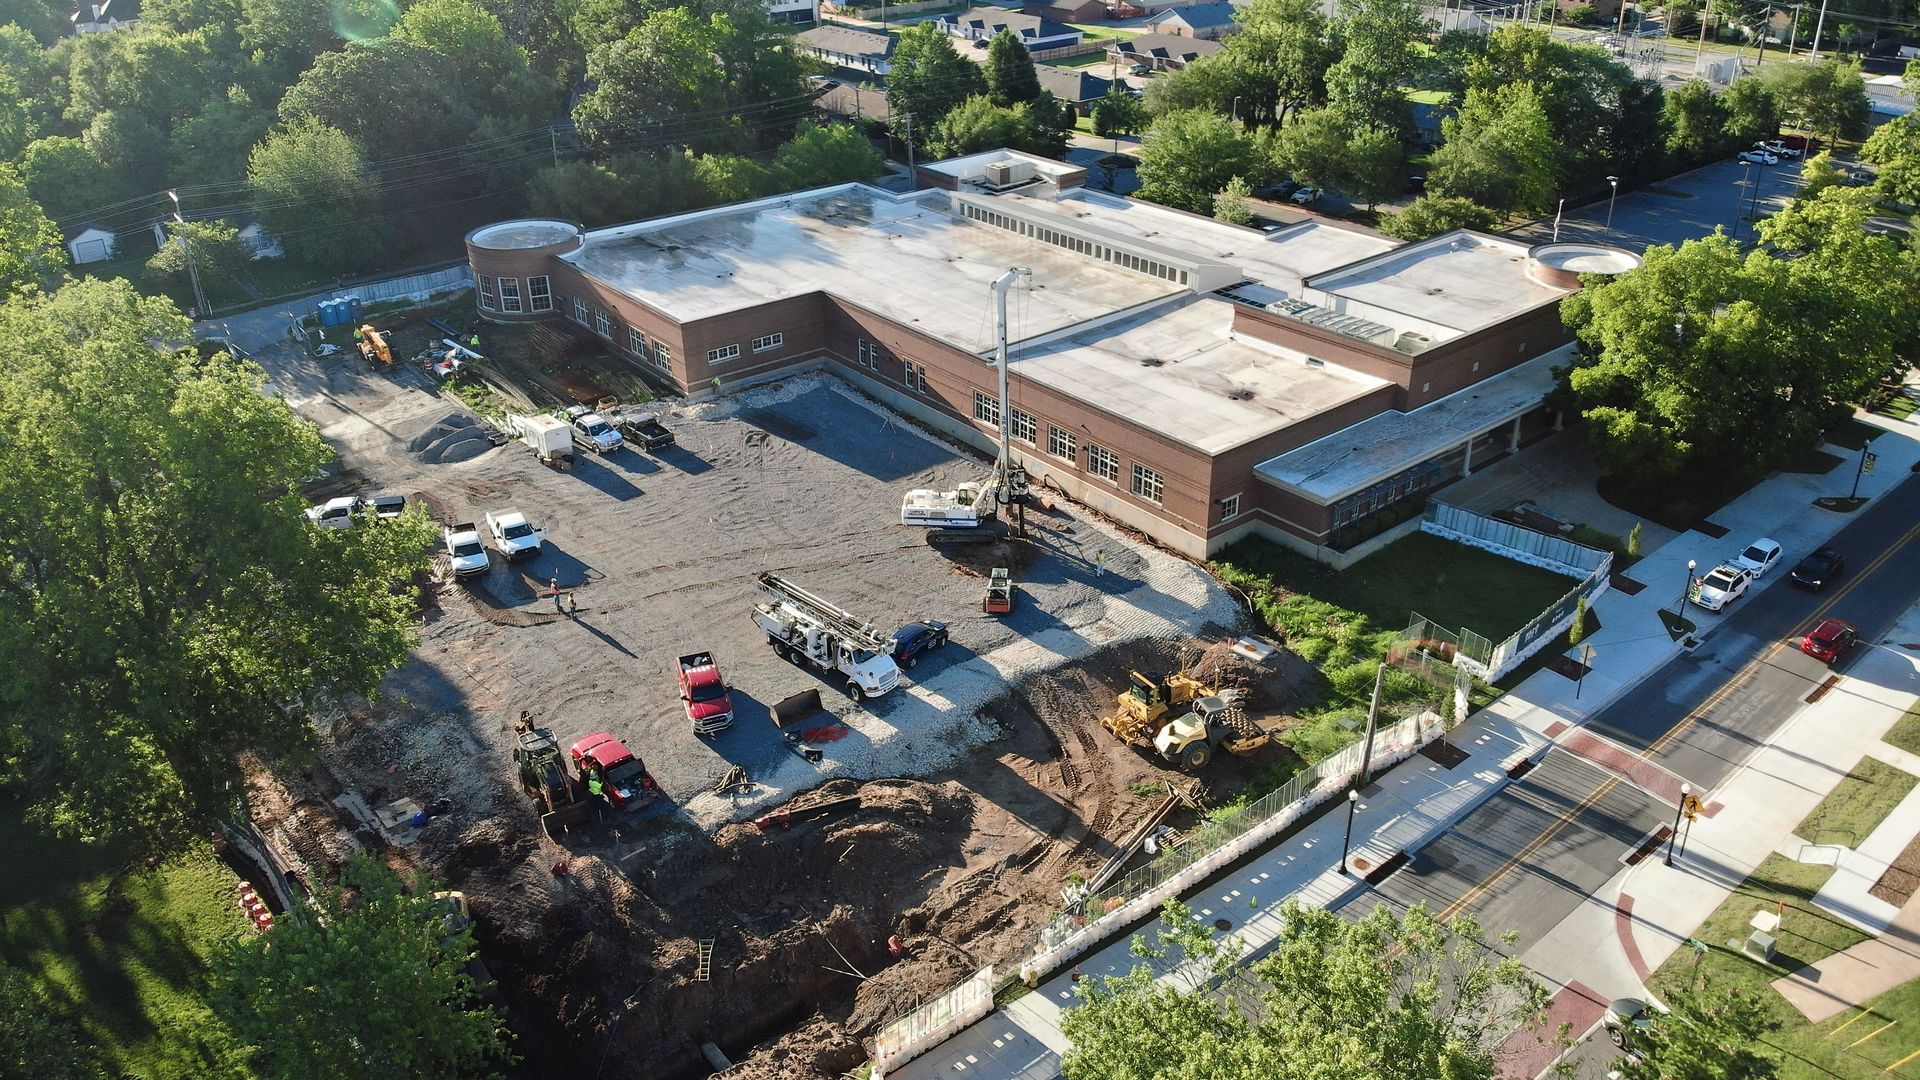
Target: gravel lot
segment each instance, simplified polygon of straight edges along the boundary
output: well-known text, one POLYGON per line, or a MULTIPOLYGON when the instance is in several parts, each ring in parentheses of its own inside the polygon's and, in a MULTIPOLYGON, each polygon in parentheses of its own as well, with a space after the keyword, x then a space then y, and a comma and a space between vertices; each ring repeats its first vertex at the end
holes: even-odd
MULTIPOLYGON (((667 414, 679 445, 651 456, 627 449, 603 459, 581 454, 571 472, 551 471, 515 444, 449 464, 429 464, 407 445, 460 410, 415 371, 376 376, 341 358, 313 361, 282 347, 263 356, 278 385, 341 451, 346 483, 422 495, 443 519, 479 520, 484 511, 515 507, 549 530, 541 556, 510 567, 499 559, 485 578, 445 587, 415 659, 387 680, 386 692, 431 715, 464 714, 467 738, 434 741, 457 748, 477 742, 497 756, 486 769, 506 781, 510 772, 508 726, 525 709, 566 742, 595 730, 611 730, 642 756, 673 800, 704 828, 748 815, 833 777, 913 776, 955 764, 996 731, 974 711, 1023 677, 1119 642, 1235 623, 1234 602, 1198 567, 1129 540, 1067 507, 1029 513, 1033 552, 1013 554, 1021 601, 1011 618, 987 618, 978 608, 984 582, 977 570, 925 544, 923 531, 896 523, 900 493, 913 486, 947 486, 985 473, 982 460, 931 437, 828 375, 813 373, 667 414), (759 571, 778 573, 884 627, 923 617, 949 622, 952 641, 882 699, 855 706, 830 682, 776 659, 749 617, 759 571), (678 654, 712 649, 735 688, 736 725, 710 741, 693 736, 680 710, 671 672, 678 654), (816 766, 787 749, 767 717, 768 704, 815 686, 849 731, 816 766), (735 764, 745 767, 757 786, 744 797, 710 793, 735 764), (578 593, 579 616, 566 619, 543 594, 553 579, 578 593)), ((469 801, 489 796, 477 789, 409 794, 469 801)))

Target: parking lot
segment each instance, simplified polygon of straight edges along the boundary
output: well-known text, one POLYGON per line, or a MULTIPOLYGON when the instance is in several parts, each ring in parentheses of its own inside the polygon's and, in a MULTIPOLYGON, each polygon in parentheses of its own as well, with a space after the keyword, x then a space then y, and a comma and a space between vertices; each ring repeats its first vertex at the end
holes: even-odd
MULTIPOLYGON (((430 586, 416 655, 384 682, 382 700, 346 708, 331 726, 330 776, 367 804, 446 802, 409 850, 422 865, 469 895, 524 1044, 573 1058, 581 1046, 619 1034, 607 1076, 704 1076, 695 1042, 655 1039, 659 1029, 703 1027, 736 1056, 826 1010, 847 1026, 791 1036, 827 1069, 847 1038, 989 961, 1006 961, 1027 945, 1067 875, 1097 863, 1177 773, 1113 742, 1097 724, 1131 668, 1163 670, 1200 637, 1240 630, 1238 605, 1199 567, 1133 541, 1063 502, 1029 508, 1030 541, 940 550, 897 520, 903 492, 982 478, 987 462, 935 438, 820 372, 663 412, 678 443, 655 453, 577 454, 571 470, 550 469, 519 444, 447 452, 465 410, 415 369, 373 373, 341 357, 318 359, 281 344, 259 355, 278 388, 340 451, 339 467, 308 492, 313 499, 349 492, 404 493, 449 523, 512 507, 547 530, 539 556, 457 582, 442 571, 430 586), (771 571, 885 629, 928 617, 949 623, 952 642, 905 674, 899 689, 866 703, 848 700, 840 682, 778 659, 750 617, 759 573, 771 571), (612 731, 645 760, 666 798, 555 842, 544 837, 514 778, 512 725, 524 710, 566 745, 592 731, 612 731), (678 655, 711 650, 734 688, 735 725, 710 739, 692 733, 673 680, 678 655), (859 797, 859 811, 786 833, 729 824, 800 800, 859 797), (813 688, 829 712, 786 729, 814 732, 812 763, 769 720, 771 704, 813 688), (1004 619, 980 610, 988 568, 1011 568, 1019 603, 1004 619), (885 975, 859 988, 818 969, 830 945, 885 975), (712 982, 695 979, 694 939, 719 939, 712 982), (620 1028, 580 997, 645 1011, 620 1028), (738 766, 750 784, 723 795, 713 790, 738 766), (571 615, 550 594, 555 582, 579 604, 571 615), (895 933, 910 942, 905 957, 880 948, 895 933)), ((337 789, 322 780, 263 802, 296 849, 338 843, 307 835, 337 789)))

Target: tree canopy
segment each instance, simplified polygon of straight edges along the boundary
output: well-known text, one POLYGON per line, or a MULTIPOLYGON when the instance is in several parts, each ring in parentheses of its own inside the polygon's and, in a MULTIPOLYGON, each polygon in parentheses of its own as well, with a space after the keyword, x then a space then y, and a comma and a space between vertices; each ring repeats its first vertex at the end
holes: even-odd
POLYGON ((1385 216, 1380 229, 1391 236, 1408 241, 1417 241, 1459 228, 1486 230, 1492 228, 1496 220, 1494 212, 1468 199, 1430 194, 1424 194, 1414 200, 1403 210, 1385 216))
POLYGON ((1041 90, 1034 64, 1026 47, 1010 30, 1002 29, 989 43, 985 73, 989 96, 995 105, 1006 107, 1033 100, 1041 90))
POLYGON ((11 165, 0 164, 0 292, 10 292, 19 286, 44 284, 61 277, 66 260, 59 231, 29 195, 25 184, 11 165))
POLYGON ((0 375, 0 525, 11 539, 0 600, 0 637, 14 660, 0 689, 0 707, 14 720, 0 730, 0 783, 19 792, 33 816, 74 837, 155 836, 226 813, 237 799, 234 756, 247 749, 275 758, 303 754, 313 737, 308 705, 324 694, 370 693, 412 645, 417 603, 402 584, 426 569, 430 524, 420 515, 349 530, 316 530, 305 521, 297 485, 331 456, 312 425, 297 419, 254 366, 189 350, 188 322, 164 300, 141 297, 125 282, 90 280, 0 303, 0 334, 9 342, 9 362, 0 375))
POLYGON ((1650 1026, 1634 1030, 1631 1054, 1623 1057, 1617 1065, 1622 1080, 1770 1080, 1778 1075, 1778 1063, 1760 1037, 1781 1027, 1766 1000, 1753 991, 1740 988, 1716 988, 1707 980, 1696 986, 1671 993, 1667 1013, 1656 1017, 1650 1026))
POLYGON ((1436 194, 1465 198, 1502 214, 1518 211, 1540 213, 1551 207, 1557 184, 1554 143, 1545 110, 1531 86, 1523 82, 1492 89, 1471 89, 1458 115, 1443 122, 1446 141, 1433 153, 1429 168, 1429 185, 1436 194))
POLYGON ((377 192, 357 164, 363 155, 361 147, 347 134, 310 118, 291 123, 253 149, 247 175, 255 191, 258 210, 268 230, 305 250, 314 261, 344 267, 365 266, 372 255, 370 214, 377 205, 377 192))
POLYGON ((885 159, 857 128, 848 124, 815 125, 803 123, 793 138, 775 153, 771 168, 781 187, 794 190, 856 180, 870 180, 885 169, 885 159))
POLYGON ((1401 916, 1384 903, 1354 922, 1332 912, 1287 901, 1274 951, 1232 976, 1239 952, 1177 901, 1169 901, 1161 916, 1166 930, 1134 941, 1135 954, 1153 963, 1122 976, 1090 978, 1080 983, 1081 1006, 1066 1012, 1061 1027, 1073 1045, 1061 1065, 1068 1080, 1137 1080, 1150 1077, 1215 1080, 1263 1080, 1270 1077, 1313 1077, 1317 1080, 1480 1080, 1495 1075, 1495 1049, 1511 1029, 1540 1017, 1547 994, 1514 958, 1500 958, 1478 942, 1479 928, 1468 915, 1443 925, 1418 905, 1401 916), (1211 995, 1210 987, 1234 978, 1235 993, 1211 995), (1234 1001, 1242 995, 1257 1000, 1260 1008, 1242 1011, 1234 1001), (1166 981, 1155 981, 1154 967, 1175 972, 1166 981))
POLYGON ((1355 129, 1372 126, 1403 134, 1412 131, 1411 114, 1404 88, 1412 84, 1419 66, 1415 42, 1424 39, 1430 29, 1419 0, 1338 0, 1335 29, 1345 44, 1341 57, 1324 73, 1328 103, 1355 129))
POLYGON ((988 93, 988 87, 979 65, 959 55, 950 37, 929 21, 909 26, 897 37, 886 82, 886 94, 890 117, 901 118, 896 127, 908 121, 916 132, 932 132, 948 114, 968 100, 988 93))
POLYGON ((472 1006, 476 988, 465 968, 474 946, 470 928, 450 905, 434 900, 429 883, 403 881, 372 856, 362 853, 342 867, 341 886, 317 892, 311 912, 280 919, 262 936, 231 942, 213 958, 212 1005, 239 1037, 255 1047, 255 1066, 267 1080, 340 1080, 375 1075, 455 1080, 491 1075, 508 1060, 505 1032, 492 1009, 472 1006))
POLYGON ((1161 115, 1144 139, 1139 157, 1138 173, 1144 198, 1203 214, 1212 213, 1215 195, 1235 176, 1248 176, 1255 168, 1253 145, 1225 116, 1198 110, 1188 110, 1161 115))

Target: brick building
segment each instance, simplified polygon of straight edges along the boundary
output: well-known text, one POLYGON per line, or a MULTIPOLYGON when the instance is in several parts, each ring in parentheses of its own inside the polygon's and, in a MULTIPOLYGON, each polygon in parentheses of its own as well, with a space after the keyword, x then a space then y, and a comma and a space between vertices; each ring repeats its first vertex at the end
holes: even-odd
POLYGON ((1637 263, 1628 252, 1590 245, 1527 245, 1461 230, 1410 245, 1312 220, 1268 234, 1083 188, 1083 169, 1000 150, 921 167, 921 189, 901 196, 853 183, 587 232, 565 221, 519 220, 477 229, 466 238, 482 315, 499 320, 567 319, 642 364, 677 391, 697 393, 821 365, 904 412, 986 450, 1000 427, 989 282, 1011 266, 1033 271, 1010 299, 1010 434, 1033 478, 1197 558, 1253 531, 1338 563, 1381 524, 1380 512, 1461 476, 1556 424, 1544 402, 1569 354, 1557 302, 1579 287, 1579 273, 1615 273, 1637 263))

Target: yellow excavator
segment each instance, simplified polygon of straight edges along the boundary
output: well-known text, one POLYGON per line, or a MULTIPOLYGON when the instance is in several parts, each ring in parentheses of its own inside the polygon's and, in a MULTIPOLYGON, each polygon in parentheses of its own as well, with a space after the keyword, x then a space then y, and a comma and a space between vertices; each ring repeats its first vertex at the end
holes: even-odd
POLYGON ((1241 707, 1242 694, 1239 690, 1211 688, 1181 671, 1156 681, 1137 672, 1130 672, 1131 686, 1117 697, 1117 712, 1102 718, 1102 724, 1120 740, 1134 745, 1151 746, 1168 763, 1198 770, 1210 762, 1218 749, 1240 755, 1263 747, 1271 738, 1256 728, 1241 707), (1162 724, 1163 718, 1180 706, 1189 706, 1174 719, 1162 724))
POLYGON ((392 366, 392 351, 384 335, 371 324, 363 324, 357 334, 359 351, 369 367, 380 366, 392 366))

